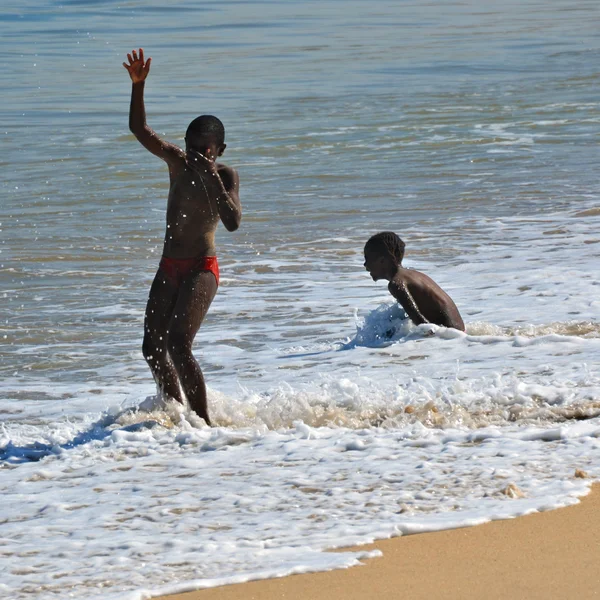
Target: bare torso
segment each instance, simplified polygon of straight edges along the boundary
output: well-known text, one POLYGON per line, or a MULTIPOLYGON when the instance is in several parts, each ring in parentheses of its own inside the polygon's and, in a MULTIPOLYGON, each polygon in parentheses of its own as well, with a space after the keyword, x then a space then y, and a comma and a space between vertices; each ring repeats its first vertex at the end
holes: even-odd
MULTIPOLYGON (((201 175, 186 163, 185 154, 182 150, 181 160, 170 165, 170 184, 166 218, 166 228, 163 251, 164 256, 172 258, 188 258, 215 255, 215 232, 220 220, 217 202, 219 191, 207 177, 201 175)), ((223 179, 227 178, 229 167, 217 163, 218 173, 223 179)))

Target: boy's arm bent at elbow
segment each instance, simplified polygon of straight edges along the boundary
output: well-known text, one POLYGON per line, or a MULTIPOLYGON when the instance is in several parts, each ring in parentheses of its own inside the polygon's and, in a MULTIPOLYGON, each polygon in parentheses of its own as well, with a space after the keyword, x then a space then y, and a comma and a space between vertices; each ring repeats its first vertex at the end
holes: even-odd
POLYGON ((239 196, 239 177, 235 169, 228 167, 224 167, 218 171, 218 178, 221 183, 221 188, 219 196, 217 198, 217 206, 220 218, 226 229, 231 232, 236 231, 240 226, 242 214, 241 204, 239 196))
POLYGON ((388 284, 388 289, 392 295, 402 306, 413 323, 417 325, 429 322, 424 316, 419 309, 408 289, 405 282, 396 283, 392 281, 388 284))
POLYGON ((170 164, 179 159, 185 158, 184 152, 177 146, 163 140, 147 125, 144 104, 144 87, 145 81, 141 81, 132 83, 132 90, 129 120, 129 127, 131 131, 142 145, 153 154, 170 164))

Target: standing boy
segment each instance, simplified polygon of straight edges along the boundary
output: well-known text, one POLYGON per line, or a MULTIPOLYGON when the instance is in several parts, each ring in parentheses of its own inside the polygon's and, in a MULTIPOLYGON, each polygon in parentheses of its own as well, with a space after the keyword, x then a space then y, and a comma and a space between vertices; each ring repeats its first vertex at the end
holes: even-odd
POLYGON ((133 81, 129 122, 130 130, 145 148, 166 162, 169 168, 170 184, 166 215, 166 229, 162 257, 150 291, 145 315, 143 353, 161 393, 182 403, 187 399, 190 407, 210 425, 207 407, 206 388, 202 372, 192 353, 192 344, 214 297, 220 280, 214 240, 216 227, 221 220, 228 231, 235 231, 241 222, 241 206, 238 193, 239 179, 236 170, 214 161, 225 151, 224 128, 220 120, 212 116, 200 116, 191 122, 185 135, 186 151, 160 138, 146 123, 144 101, 144 84, 150 68, 151 58, 144 60, 143 49, 127 55, 129 63, 123 63, 133 81))
POLYGON ((418 271, 404 268, 401 264, 404 254, 405 244, 394 232, 381 232, 371 237, 367 242, 364 249, 365 261, 364 265, 374 280, 385 279, 389 281, 388 290, 402 306, 411 320, 416 324, 431 323, 464 331, 465 327, 459 311, 450 297, 428 276, 418 271))

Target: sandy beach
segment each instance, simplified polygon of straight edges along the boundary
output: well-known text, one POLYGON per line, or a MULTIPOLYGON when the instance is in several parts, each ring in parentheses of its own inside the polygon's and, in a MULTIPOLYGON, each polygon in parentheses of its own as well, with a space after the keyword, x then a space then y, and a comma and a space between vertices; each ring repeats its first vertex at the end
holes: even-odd
POLYGON ((423 599, 521 598, 526 599, 583 599, 600 597, 600 574, 597 567, 600 557, 600 484, 594 484, 591 493, 578 504, 566 508, 534 514, 510 520, 494 521, 480 526, 400 537, 378 542, 363 549, 381 549, 383 557, 365 561, 364 566, 321 573, 295 575, 278 579, 264 580, 163 597, 162 600, 268 600, 273 599, 354 600, 398 598, 423 599))

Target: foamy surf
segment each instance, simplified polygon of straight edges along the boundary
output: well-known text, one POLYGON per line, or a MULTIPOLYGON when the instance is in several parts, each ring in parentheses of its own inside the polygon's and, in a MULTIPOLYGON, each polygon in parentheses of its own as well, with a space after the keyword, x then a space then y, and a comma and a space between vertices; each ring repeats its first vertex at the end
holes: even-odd
MULTIPOLYGON (((356 553, 321 556, 324 550, 402 534, 473 524, 568 504, 587 491, 589 480, 576 475, 576 469, 592 478, 600 476, 592 458, 600 443, 600 419, 542 427, 539 423, 468 428, 439 424, 442 414, 429 405, 402 414, 414 420, 388 429, 372 425, 353 429, 332 423, 313 426, 299 420, 290 427, 267 428, 264 418, 261 426, 196 428, 184 422, 166 428, 157 417, 132 425, 108 426, 105 436, 90 436, 87 441, 47 455, 42 462, 21 462, 3 470, 2 493, 6 499, 3 530, 3 557, 9 569, 3 583, 21 598, 35 590, 49 598, 61 596, 66 588, 74 598, 94 598, 96 588, 173 590, 185 588, 183 580, 197 588, 260 577, 346 566, 358 558, 356 553), (22 564, 29 562, 27 587, 20 585, 22 564), (52 533, 58 525, 62 536, 52 533), (27 504, 17 501, 26 494, 27 504)), ((114 597, 142 597, 134 591, 114 597)))

